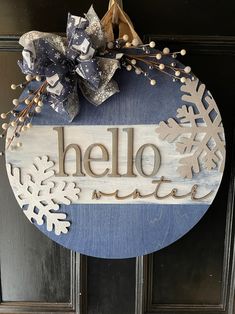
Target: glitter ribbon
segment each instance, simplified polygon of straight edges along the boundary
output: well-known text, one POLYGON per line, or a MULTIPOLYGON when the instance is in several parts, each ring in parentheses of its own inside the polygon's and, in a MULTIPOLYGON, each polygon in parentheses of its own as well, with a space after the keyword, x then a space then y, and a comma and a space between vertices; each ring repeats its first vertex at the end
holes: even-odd
POLYGON ((88 101, 95 105, 99 105, 114 94, 119 91, 117 84, 112 78, 116 70, 119 66, 119 61, 116 59, 98 57, 98 52, 105 49, 107 40, 100 21, 92 6, 84 17, 80 17, 69 14, 67 24, 66 38, 53 34, 34 31, 26 33, 21 37, 19 42, 24 48, 22 54, 24 60, 18 61, 19 66, 24 74, 41 75, 42 79, 47 81, 47 93, 44 97, 44 101, 48 102, 54 110, 66 116, 71 122, 79 112, 80 107, 79 103, 78 92, 79 87, 88 101))

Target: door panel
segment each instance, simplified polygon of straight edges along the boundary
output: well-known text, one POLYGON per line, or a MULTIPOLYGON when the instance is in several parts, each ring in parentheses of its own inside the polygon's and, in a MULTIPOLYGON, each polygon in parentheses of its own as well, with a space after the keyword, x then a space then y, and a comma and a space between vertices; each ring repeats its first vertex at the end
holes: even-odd
POLYGON ((118 314, 120 313, 125 314, 134 313, 135 301, 135 259, 115 260, 100 259, 89 257, 87 260, 87 274, 88 278, 87 283, 87 300, 88 304, 87 311, 88 314, 118 314))

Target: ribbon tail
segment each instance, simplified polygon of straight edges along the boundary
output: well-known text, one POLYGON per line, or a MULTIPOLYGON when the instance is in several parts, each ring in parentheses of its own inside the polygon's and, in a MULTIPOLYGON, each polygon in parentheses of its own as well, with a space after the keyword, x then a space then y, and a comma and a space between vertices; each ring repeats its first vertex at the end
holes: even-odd
POLYGON ((66 119, 67 121, 72 122, 77 115, 79 114, 80 110, 80 106, 79 99, 76 92, 71 93, 73 94, 68 95, 68 97, 62 101, 60 100, 56 97, 51 97, 48 101, 53 110, 58 113, 66 119))
POLYGON ((55 74, 55 80, 54 85, 50 85, 54 77, 50 77, 48 80, 48 84, 47 89, 48 92, 45 99, 56 112, 60 114, 64 117, 70 122, 79 114, 80 108, 78 93, 78 81, 76 76, 65 76, 58 80, 55 74))
POLYGON ((115 59, 97 57, 97 63, 100 73, 101 73, 100 82, 99 88, 95 90, 90 87, 89 83, 85 80, 80 80, 80 88, 84 96, 88 101, 97 106, 101 104, 116 93, 119 92, 118 84, 112 79, 116 71, 120 66, 119 61, 115 59))
POLYGON ((117 24, 119 29, 119 38, 123 38, 123 35, 127 34, 130 42, 134 39, 138 40, 139 44, 143 44, 140 38, 134 29, 133 25, 129 17, 128 16, 119 5, 116 1, 111 1, 111 6, 107 12, 102 19, 101 22, 103 26, 105 33, 107 41, 113 41, 115 40, 113 28, 113 24, 117 24))
POLYGON ((84 97, 91 103, 96 106, 99 106, 109 98, 118 92, 119 92, 119 88, 117 83, 114 79, 109 82, 104 86, 95 91, 95 90, 90 89, 89 87, 84 80, 81 80, 79 84, 80 89, 84 97))
POLYGON ((86 33, 90 36, 92 44, 92 48, 93 47, 96 49, 98 49, 106 46, 106 41, 105 34, 102 27, 101 22, 96 13, 92 5, 89 10, 85 15, 87 19, 89 22, 89 24, 86 29, 86 33))
POLYGON ((80 104, 78 96, 76 89, 72 94, 68 96, 67 100, 63 107, 64 111, 67 115, 69 122, 72 122, 77 115, 79 115, 80 109, 80 104))

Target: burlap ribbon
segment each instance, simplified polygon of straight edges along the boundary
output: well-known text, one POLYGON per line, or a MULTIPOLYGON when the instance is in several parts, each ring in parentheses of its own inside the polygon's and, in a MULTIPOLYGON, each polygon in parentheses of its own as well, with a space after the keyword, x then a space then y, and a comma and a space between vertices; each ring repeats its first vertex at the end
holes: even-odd
POLYGON ((134 38, 138 40, 139 44, 143 43, 142 42, 140 38, 134 29, 133 25, 130 19, 127 14, 123 11, 122 6, 122 1, 118 0, 110 0, 109 4, 109 8, 107 12, 102 19, 101 22, 104 29, 105 34, 107 41, 114 41, 115 39, 113 28, 115 24, 118 28, 119 32, 119 38, 122 38, 125 34, 128 35, 130 43, 134 38))

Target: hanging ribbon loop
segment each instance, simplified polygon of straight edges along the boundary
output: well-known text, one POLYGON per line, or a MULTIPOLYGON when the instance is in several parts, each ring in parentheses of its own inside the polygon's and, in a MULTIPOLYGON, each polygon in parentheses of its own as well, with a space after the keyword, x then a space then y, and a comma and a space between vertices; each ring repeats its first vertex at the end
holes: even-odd
POLYGON ((105 34, 107 41, 114 41, 115 39, 113 28, 114 25, 117 25, 119 29, 119 38, 121 38, 125 35, 128 35, 130 43, 134 39, 138 40, 138 44, 142 44, 142 42, 140 38, 134 29, 133 25, 129 17, 123 10, 122 5, 122 1, 120 0, 110 0, 109 5, 109 9, 102 19, 101 22, 105 32, 105 34))

